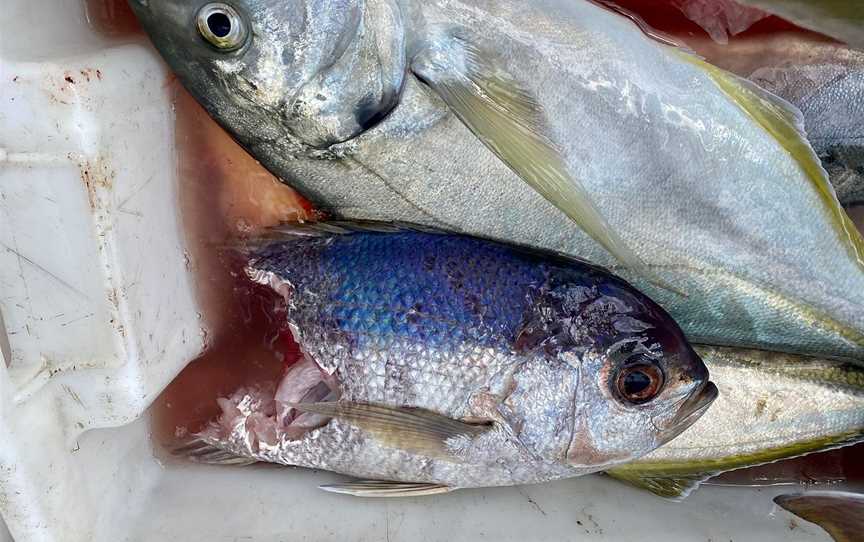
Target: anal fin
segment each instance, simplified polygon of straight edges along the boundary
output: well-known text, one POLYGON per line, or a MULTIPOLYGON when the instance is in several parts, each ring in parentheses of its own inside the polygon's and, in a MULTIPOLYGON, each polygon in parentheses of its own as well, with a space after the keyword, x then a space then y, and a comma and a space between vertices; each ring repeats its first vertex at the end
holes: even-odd
POLYGON ((647 490, 661 497, 677 501, 682 500, 701 485, 705 481, 712 477, 716 473, 699 473, 679 475, 666 475, 655 473, 645 473, 634 470, 624 469, 609 469, 606 474, 616 479, 638 488, 647 490))
POLYGON ((357 480, 357 481, 340 484, 332 484, 319 486, 322 490, 333 493, 349 495, 357 497, 378 498, 413 497, 436 495, 446 493, 456 489, 449 486, 438 484, 367 480, 357 480))
POLYGON ((171 450, 172 455, 180 457, 184 457, 192 461, 199 463, 222 465, 244 466, 253 464, 259 462, 254 459, 238 455, 232 452, 222 449, 203 439, 197 437, 176 447, 171 450))

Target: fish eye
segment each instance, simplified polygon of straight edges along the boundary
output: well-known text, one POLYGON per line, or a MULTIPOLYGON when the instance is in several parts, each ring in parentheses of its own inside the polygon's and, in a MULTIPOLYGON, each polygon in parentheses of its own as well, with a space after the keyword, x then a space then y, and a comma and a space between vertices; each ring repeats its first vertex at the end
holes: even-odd
POLYGON ((246 25, 234 7, 224 3, 216 2, 204 5, 199 11, 197 17, 197 25, 199 32, 204 39, 217 48, 224 51, 234 51, 244 44, 248 33, 246 25))
POLYGON ((665 379, 662 369, 655 362, 643 355, 639 354, 630 358, 619 371, 615 380, 616 390, 621 399, 631 404, 643 404, 651 400, 658 395, 663 386, 665 379))

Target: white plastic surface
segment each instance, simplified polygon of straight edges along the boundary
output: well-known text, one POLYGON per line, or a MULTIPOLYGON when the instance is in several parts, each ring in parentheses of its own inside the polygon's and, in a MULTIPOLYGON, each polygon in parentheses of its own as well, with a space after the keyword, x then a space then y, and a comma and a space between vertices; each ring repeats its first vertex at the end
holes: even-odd
POLYGON ((17 540, 93 540, 87 533, 112 517, 112 508, 126 500, 125 480, 136 480, 141 471, 136 464, 150 455, 147 446, 129 449, 126 441, 108 443, 86 457, 79 454, 78 437, 88 429, 121 425, 136 419, 183 366, 203 349, 203 338, 184 252, 183 229, 176 209, 177 183, 173 114, 165 83, 168 72, 147 44, 120 44, 98 39, 87 27, 79 1, 5 2, 0 14, 3 29, 0 47, 0 298, 2 362, 0 374, 0 513, 17 540), (99 489, 88 496, 80 491, 90 484, 99 489))
POLYGON ((310 540, 393 541, 479 540, 740 541, 829 540, 823 532, 774 507, 770 497, 787 489, 702 488, 683 504, 673 504, 599 476, 533 487, 465 491, 417 500, 361 500, 323 493, 315 486, 337 478, 330 474, 267 466, 220 468, 173 462, 163 466, 154 456, 145 408, 203 345, 177 203, 178 180, 172 108, 165 83, 168 73, 148 43, 119 43, 99 37, 87 26, 79 0, 5 0, 0 15, 0 247, 0 514, 17 542, 138 541, 266 542, 310 540))

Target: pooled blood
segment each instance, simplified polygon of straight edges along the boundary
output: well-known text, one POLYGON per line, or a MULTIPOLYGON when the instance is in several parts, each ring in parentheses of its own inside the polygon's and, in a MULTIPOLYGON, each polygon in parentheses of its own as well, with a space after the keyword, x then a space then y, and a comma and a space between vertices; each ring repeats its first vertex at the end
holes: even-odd
MULTIPOLYGON (((688 46, 711 40, 708 33, 698 24, 687 17, 679 7, 681 0, 605 0, 631 13, 637 15, 651 28, 686 42, 688 46)), ((777 16, 770 16, 756 22, 747 29, 729 38, 730 42, 786 33, 794 33, 815 35, 819 34, 801 28, 777 16)))
POLYGON ((861 460, 864 449, 864 444, 859 444, 854 446, 818 453, 765 465, 725 473, 709 481, 708 484, 755 486, 785 485, 802 483, 811 486, 833 485, 841 482, 864 489, 864 464, 861 460))
POLYGON ((278 383, 285 371, 300 358, 299 349, 291 338, 284 315, 284 301, 268 288, 250 282, 242 275, 242 267, 233 262, 228 264, 233 285, 229 289, 231 314, 222 319, 222 329, 214 332, 212 343, 204 354, 188 365, 157 399, 154 411, 154 418, 160 442, 171 445, 178 427, 191 433, 198 432, 230 405, 225 399, 239 388, 250 386, 269 387, 271 399, 278 383))
POLYGON ((143 33, 136 17, 129 5, 127 0, 85 0, 85 15, 89 24, 98 33, 112 38, 143 33))
POLYGON ((229 247, 240 239, 282 222, 312 218, 311 206, 291 189, 280 182, 235 143, 177 83, 173 83, 176 100, 176 134, 179 163, 179 199, 188 245, 187 255, 188 265, 195 278, 195 287, 201 312, 201 333, 207 337, 207 349, 199 358, 189 364, 162 393, 153 406, 154 439, 170 447, 175 446, 178 427, 190 433, 198 432, 223 412, 216 399, 230 397, 239 387, 271 385, 274 390, 287 367, 301 358, 286 322, 284 300, 269 288, 249 281, 243 269, 245 262, 229 247))

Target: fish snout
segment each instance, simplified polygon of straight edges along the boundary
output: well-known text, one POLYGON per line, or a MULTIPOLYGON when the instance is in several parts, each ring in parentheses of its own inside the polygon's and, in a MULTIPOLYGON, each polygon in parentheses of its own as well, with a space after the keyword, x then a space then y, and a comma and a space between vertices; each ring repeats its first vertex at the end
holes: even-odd
POLYGON ((663 443, 668 442, 676 437, 692 425, 704 414, 719 395, 719 391, 715 384, 706 379, 697 387, 680 403, 675 414, 668 423, 668 427, 659 435, 663 443))

